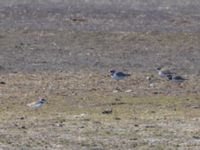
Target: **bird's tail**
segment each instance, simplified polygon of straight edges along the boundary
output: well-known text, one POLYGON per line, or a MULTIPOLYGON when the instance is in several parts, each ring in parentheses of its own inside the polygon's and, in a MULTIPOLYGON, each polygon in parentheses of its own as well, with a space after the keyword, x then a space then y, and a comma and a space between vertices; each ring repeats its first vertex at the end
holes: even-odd
POLYGON ((125 76, 131 76, 131 74, 125 74, 125 76))
POLYGON ((36 103, 34 102, 30 103, 27 104, 28 107, 31 107, 36 103))

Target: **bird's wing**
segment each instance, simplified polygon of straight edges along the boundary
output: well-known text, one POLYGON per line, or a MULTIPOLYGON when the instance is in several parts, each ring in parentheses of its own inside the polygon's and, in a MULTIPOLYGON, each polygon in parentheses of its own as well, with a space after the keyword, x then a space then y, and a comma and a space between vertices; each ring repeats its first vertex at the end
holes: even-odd
POLYGON ((122 72, 117 72, 116 75, 120 77, 123 77, 127 75, 122 72))
POLYGON ((166 69, 164 70, 165 69, 161 70, 164 74, 170 74, 168 75, 175 74, 169 70, 166 69))
POLYGON ((27 104, 28 107, 34 107, 32 106, 37 105, 41 102, 37 101, 36 102, 32 102, 27 104))
POLYGON ((174 79, 177 80, 186 80, 186 79, 180 76, 175 76, 174 79))
POLYGON ((32 103, 28 103, 27 106, 30 107, 31 107, 37 103, 38 102, 30 102, 32 103))

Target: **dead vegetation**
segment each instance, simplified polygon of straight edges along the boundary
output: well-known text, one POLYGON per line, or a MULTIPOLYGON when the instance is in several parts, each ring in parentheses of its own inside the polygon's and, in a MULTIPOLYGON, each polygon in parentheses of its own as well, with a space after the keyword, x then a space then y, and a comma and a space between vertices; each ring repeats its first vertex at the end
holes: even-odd
POLYGON ((111 1, 104 0, 99 1, 89 0, 72 1, 67 0, 60 2, 50 0, 40 1, 0 0, 0 79, 0 149, 11 149, 39 150, 43 149, 54 150, 102 150, 113 149, 126 150, 130 149, 143 150, 157 150, 176 149, 199 150, 200 144, 200 78, 200 60, 199 7, 195 3, 170 0, 166 2, 136 1, 125 0, 111 1), (163 67, 167 67, 189 79, 181 85, 174 84, 164 79, 159 78, 155 71, 155 67, 163 67), (125 71, 132 75, 128 78, 119 82, 114 81, 107 75, 110 69, 125 71), (40 109, 34 111, 25 105, 39 98, 44 98, 49 101, 40 109))
MULTIPOLYGON (((61 73, 56 73, 20 74, 22 73, 1 75, 0 80, 6 83, 0 85, 1 93, 1 113, 0 138, 1 148, 10 149, 186 149, 198 149, 199 145, 200 133, 199 123, 200 123, 199 115, 200 111, 199 95, 195 93, 191 94, 183 93, 184 88, 177 88, 176 94, 170 93, 164 93, 159 89, 170 89, 168 82, 158 79, 157 88, 148 87, 146 81, 141 79, 146 76, 133 76, 121 82, 116 83, 109 78, 92 72, 88 74, 82 72, 78 73, 61 73), (38 97, 44 97, 50 102, 38 110, 31 110, 26 105, 27 103, 38 99, 38 97), (116 85, 122 91, 113 92, 116 85), (140 95, 145 89, 149 96, 140 95), (130 91, 126 92, 126 85, 130 86, 130 91), (135 81, 143 80, 143 84, 135 81), (106 111, 110 113, 102 113, 106 111), (133 87, 140 87, 139 89, 133 87)), ((192 83, 186 83, 185 88, 190 89, 192 83)))

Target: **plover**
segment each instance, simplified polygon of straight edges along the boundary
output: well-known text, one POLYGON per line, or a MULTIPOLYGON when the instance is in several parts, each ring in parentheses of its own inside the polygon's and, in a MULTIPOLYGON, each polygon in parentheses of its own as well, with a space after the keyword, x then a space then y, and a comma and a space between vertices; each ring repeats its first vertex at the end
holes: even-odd
POLYGON ((111 76, 112 78, 118 81, 119 80, 121 80, 125 78, 126 77, 130 76, 131 75, 126 73, 120 72, 118 72, 114 70, 110 70, 111 76))
POLYGON ((187 79, 186 79, 180 76, 167 75, 167 78, 171 81, 175 83, 179 83, 179 84, 185 81, 185 80, 189 80, 187 79))
POLYGON ((28 107, 35 109, 37 109, 43 106, 47 101, 44 99, 38 99, 40 100, 27 104, 28 107))
POLYGON ((167 69, 159 67, 157 67, 156 70, 157 71, 159 76, 162 77, 167 77, 169 75, 173 75, 174 73, 167 69))

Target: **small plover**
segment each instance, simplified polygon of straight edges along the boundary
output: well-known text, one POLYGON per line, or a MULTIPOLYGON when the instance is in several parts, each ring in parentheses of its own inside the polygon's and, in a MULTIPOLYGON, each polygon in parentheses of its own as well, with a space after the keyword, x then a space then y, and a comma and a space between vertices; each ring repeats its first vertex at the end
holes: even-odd
POLYGON ((185 80, 189 80, 184 78, 180 76, 178 76, 168 75, 167 78, 171 81, 175 83, 179 83, 179 84, 185 81, 185 80))
POLYGON ((167 77, 169 75, 173 75, 174 73, 167 69, 159 67, 157 67, 156 70, 157 71, 159 76, 162 77, 167 77))
POLYGON ((27 104, 28 107, 35 109, 37 109, 43 106, 47 101, 44 99, 38 99, 40 100, 27 104))
POLYGON ((117 80, 121 80, 125 78, 126 77, 130 76, 131 75, 126 73, 120 72, 118 72, 114 70, 110 70, 111 76, 113 79, 117 80))

